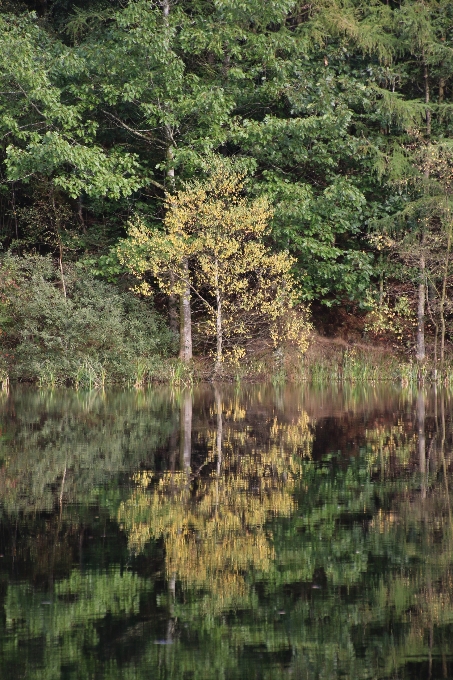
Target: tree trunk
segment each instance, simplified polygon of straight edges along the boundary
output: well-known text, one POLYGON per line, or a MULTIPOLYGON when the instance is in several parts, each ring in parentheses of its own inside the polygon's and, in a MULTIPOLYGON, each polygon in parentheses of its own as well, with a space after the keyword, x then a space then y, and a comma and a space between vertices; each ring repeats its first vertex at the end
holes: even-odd
MULTIPOLYGON (((178 309, 177 302, 177 297, 174 293, 170 293, 168 299, 168 307, 169 321, 170 329, 177 335, 179 328, 178 309)), ((171 286, 173 289, 175 276, 171 271, 170 276, 171 286)))
POLYGON ((222 372, 222 362, 223 358, 222 351, 223 337, 222 314, 222 303, 220 291, 218 287, 218 262, 216 262, 216 341, 216 351, 215 374, 218 375, 222 372))
POLYGON ((50 191, 50 195, 54 217, 54 230, 57 238, 58 244, 58 258, 62 287, 63 295, 66 300, 67 295, 64 272, 63 265, 63 247, 60 234, 60 222, 57 209, 56 207, 55 198, 53 187, 51 187, 50 191))
POLYGON ((13 181, 12 186, 12 210, 14 219, 16 240, 20 239, 19 238, 18 231, 18 222, 16 208, 16 197, 15 188, 15 184, 13 181))
POLYGON ((426 303, 430 319, 434 329, 433 358, 433 367, 432 376, 434 381, 436 381, 438 376, 438 350, 439 330, 439 326, 437 316, 437 309, 432 310, 431 302, 431 298, 436 305, 436 288, 432 285, 426 285, 426 303))
POLYGON ((60 275, 62 284, 62 288, 64 297, 65 299, 67 297, 67 293, 66 288, 64 272, 63 267, 63 249, 62 244, 60 239, 59 242, 59 263, 60 275))
MULTIPOLYGON (((425 93, 425 102, 428 106, 430 102, 429 74, 428 67, 426 63, 424 65, 424 71, 425 93)), ((429 108, 426 108, 426 134, 428 138, 431 136, 431 112, 429 108)))
POLYGON ((417 334, 416 357, 419 367, 419 377, 421 377, 421 367, 425 360, 425 297, 426 293, 425 288, 425 261, 424 252, 421 253, 419 265, 419 273, 420 281, 419 279, 418 297, 417 320, 417 334))
POLYGON ((222 67, 222 75, 225 80, 228 78, 229 69, 230 65, 230 54, 226 52, 225 51, 222 67))
POLYGON ((83 233, 86 234, 86 227, 85 222, 83 216, 83 206, 82 197, 80 194, 77 200, 77 214, 83 233))
MULTIPOLYGON (((168 301, 169 322, 171 330, 177 333, 179 322, 178 318, 177 299, 176 294, 170 293, 168 301)), ((167 181, 169 189, 173 193, 175 190, 175 172, 174 167, 167 167, 167 181)), ((171 143, 171 129, 166 125, 166 133, 168 146, 167 149, 167 162, 170 163, 173 161, 173 149, 171 143)), ((171 271, 170 276, 171 284, 173 289, 175 276, 171 271)))
POLYGON ((442 104, 444 100, 445 92, 446 79, 444 77, 440 77, 439 84, 439 93, 438 104, 442 104))
MULTIPOLYGON (((174 159, 173 146, 173 137, 170 125, 165 125, 165 131, 167 147, 166 155, 167 161, 167 182, 170 192, 175 192, 175 170, 172 164, 174 159)), ((182 316, 178 321, 177 297, 171 292, 168 301, 169 324, 172 331, 178 333, 178 325, 182 323, 182 316)), ((170 7, 170 0, 162 0, 162 8, 164 23, 168 28, 169 23, 170 7)), ((181 358, 185 353, 183 350, 182 339, 180 339, 180 354, 181 358)), ((170 273, 171 283, 174 284, 174 276, 170 273)), ((180 306, 182 310, 183 302, 181 296, 180 306)), ((192 354, 190 349, 190 359, 192 354)))
POLYGON ((221 301, 218 296, 217 301, 216 330, 217 338, 216 351, 216 355, 215 372, 218 376, 222 371, 222 361, 223 357, 222 348, 223 341, 222 330, 222 305, 221 301))
POLYGON ((164 19, 165 24, 168 24, 168 19, 170 11, 170 4, 169 0, 162 0, 162 7, 164 19))
POLYGON ((180 358, 184 363, 189 362, 192 358, 192 341, 191 318, 191 298, 189 280, 189 270, 188 261, 185 259, 184 266, 186 283, 185 284, 184 290, 180 297, 180 358))
POLYGON ((445 348, 445 336, 446 332, 445 313, 446 290, 448 277, 449 262, 451 246, 452 230, 453 225, 450 220, 448 227, 447 242, 447 249, 445 258, 444 277, 443 275, 441 298, 439 308, 440 313, 441 333, 440 362, 442 377, 444 370, 445 348))

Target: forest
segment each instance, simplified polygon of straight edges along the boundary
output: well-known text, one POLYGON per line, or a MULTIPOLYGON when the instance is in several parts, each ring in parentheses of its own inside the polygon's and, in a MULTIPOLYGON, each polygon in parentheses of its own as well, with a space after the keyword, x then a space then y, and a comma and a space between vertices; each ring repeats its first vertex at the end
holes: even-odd
POLYGON ((0 0, 0 381, 19 380, 92 386, 115 381, 140 385, 152 380, 191 381, 195 364, 199 375, 217 378, 288 371, 289 356, 302 377, 309 373, 303 354, 325 336, 341 337, 340 376, 358 363, 353 346, 381 348, 409 374, 444 379, 451 373, 453 329, 452 199, 453 181, 453 4, 444 0, 137 0, 0 0))

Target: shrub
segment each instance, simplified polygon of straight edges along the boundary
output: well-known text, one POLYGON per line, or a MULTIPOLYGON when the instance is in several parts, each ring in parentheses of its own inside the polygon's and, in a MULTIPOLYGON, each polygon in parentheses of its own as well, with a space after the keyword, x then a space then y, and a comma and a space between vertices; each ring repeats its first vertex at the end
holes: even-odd
POLYGON ((7 255, 0 259, 0 326, 2 342, 1 362, 7 364, 10 378, 51 383, 70 382, 77 385, 99 385, 105 382, 135 382, 137 366, 146 366, 148 378, 162 359, 173 351, 174 338, 148 300, 143 300, 110 284, 97 280, 82 267, 71 264, 65 265, 66 298, 63 292, 60 273, 50 257, 34 256, 22 257, 7 255))

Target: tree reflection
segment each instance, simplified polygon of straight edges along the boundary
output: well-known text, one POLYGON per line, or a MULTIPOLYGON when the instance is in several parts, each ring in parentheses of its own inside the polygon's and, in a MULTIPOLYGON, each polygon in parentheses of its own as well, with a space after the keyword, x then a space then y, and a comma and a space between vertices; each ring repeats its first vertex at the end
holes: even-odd
POLYGON ((148 540, 163 537, 165 544, 166 575, 170 581, 176 577, 187 588, 205 593, 198 601, 198 607, 207 611, 221 611, 234 607, 246 607, 254 597, 253 579, 269 572, 274 555, 271 533, 265 528, 269 516, 290 516, 295 508, 293 493, 296 480, 300 477, 303 456, 309 455, 312 438, 307 415, 302 411, 295 423, 280 423, 276 417, 269 427, 269 438, 265 446, 257 444, 258 435, 237 423, 246 416, 236 398, 223 398, 220 386, 215 386, 210 421, 214 424, 204 433, 208 443, 208 456, 199 470, 190 471, 191 400, 184 394, 181 403, 181 472, 167 473, 156 479, 147 472, 136 476, 137 487, 130 498, 121 505, 117 518, 128 534, 129 548, 136 553, 142 552, 148 540))
POLYGON ((123 680, 144 680, 155 675, 164 680, 260 677, 268 680, 295 678, 341 680, 451 676, 453 613, 453 534, 450 492, 452 438, 451 395, 445 392, 415 392, 409 401, 381 410, 365 405, 359 416, 346 413, 335 395, 331 412, 341 415, 323 419, 329 399, 284 388, 277 396, 267 386, 238 388, 215 385, 170 396, 172 412, 154 397, 144 405, 132 400, 117 417, 113 407, 122 409, 118 400, 105 409, 100 395, 66 413, 50 397, 40 419, 18 401, 10 402, 11 423, 3 430, 13 445, 4 442, 3 490, 6 502, 0 536, 11 560, 0 559, 0 601, 5 615, 0 620, 0 655, 3 673, 11 677, 123 680), (332 433, 320 454, 312 455, 314 435, 329 421, 332 433), (104 484, 116 468, 118 482, 104 484), (39 478, 33 480, 33 456, 39 478), (317 423, 307 413, 321 414, 317 423), (129 461, 133 472, 124 475, 129 461))
POLYGON ((0 406, 0 493, 3 511, 52 511, 57 504, 61 508, 64 502, 88 500, 97 486, 122 471, 127 471, 145 461, 153 465, 156 449, 167 441, 175 427, 175 419, 168 407, 168 396, 163 392, 105 394, 101 392, 81 393, 69 391, 14 390, 0 406))

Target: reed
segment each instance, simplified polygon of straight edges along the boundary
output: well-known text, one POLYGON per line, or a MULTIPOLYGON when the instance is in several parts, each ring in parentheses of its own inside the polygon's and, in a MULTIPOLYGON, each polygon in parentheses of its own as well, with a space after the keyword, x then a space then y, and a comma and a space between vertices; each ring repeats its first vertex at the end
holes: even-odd
POLYGON ((74 380, 74 385, 76 389, 103 389, 105 386, 107 375, 105 368, 99 362, 91 362, 88 360, 84 360, 78 367, 74 380))
POLYGON ((45 360, 39 367, 38 380, 38 385, 41 387, 47 387, 54 388, 60 381, 58 377, 58 372, 53 362, 49 360, 45 360))
MULTIPOLYGON (((418 380, 418 367, 414 362, 402 360, 387 354, 373 354, 352 347, 334 356, 322 357, 303 357, 298 368, 290 372, 294 381, 307 382, 314 384, 341 383, 376 383, 385 381, 399 383, 404 386, 416 384, 418 380)), ((451 375, 453 380, 453 369, 451 375)))
POLYGON ((195 380, 193 363, 188 364, 183 362, 178 359, 175 359, 169 363, 167 371, 168 381, 171 387, 187 388, 189 389, 193 387, 195 380))

